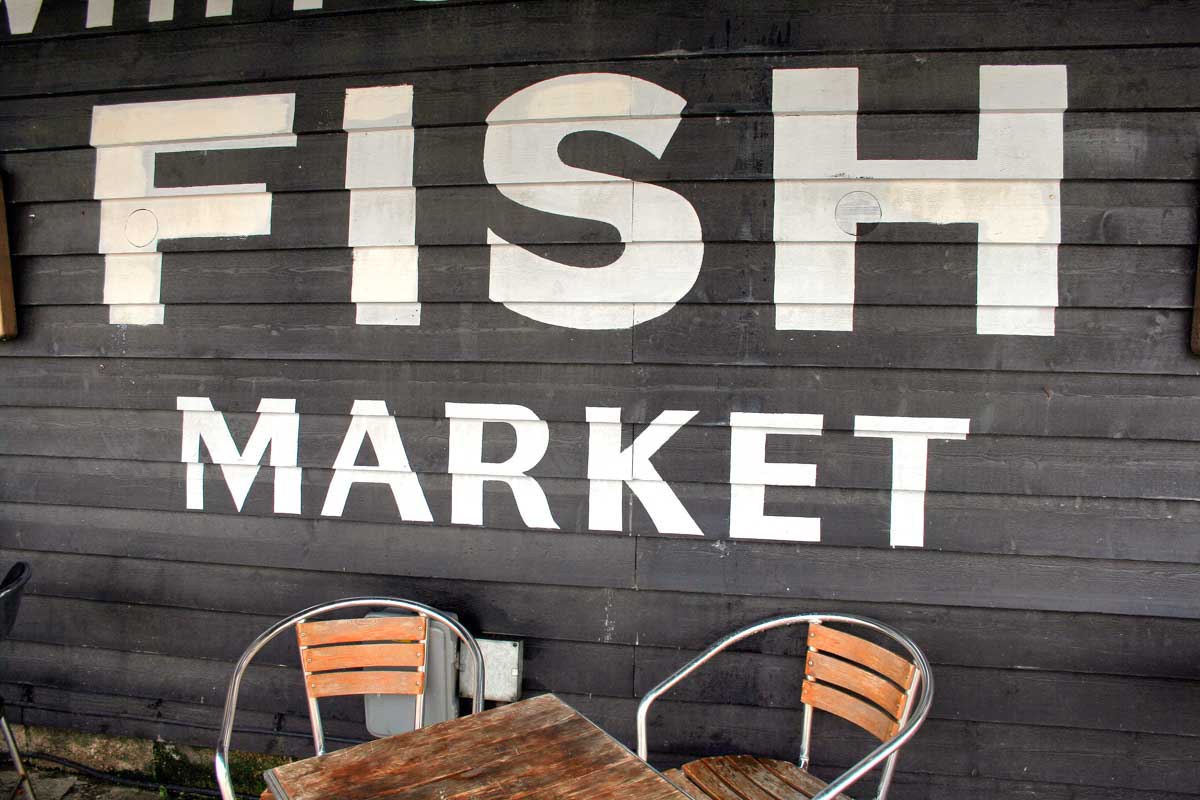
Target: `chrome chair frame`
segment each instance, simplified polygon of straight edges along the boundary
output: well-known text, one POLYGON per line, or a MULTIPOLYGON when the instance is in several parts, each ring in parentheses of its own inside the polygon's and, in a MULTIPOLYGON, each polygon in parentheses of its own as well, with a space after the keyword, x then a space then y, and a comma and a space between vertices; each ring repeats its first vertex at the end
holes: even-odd
MULTIPOLYGON (((17 562, 9 570, 0 584, 0 639, 6 638, 15 621, 20 602, 20 597, 33 572, 28 562, 17 562)), ((19 779, 10 797, 17 798, 23 788, 28 800, 37 800, 29 774, 23 762, 14 736, 4 713, 4 704, 0 699, 0 730, 19 779)))
MULTIPOLYGON (((926 656, 908 636, 882 622, 857 615, 826 613, 810 613, 775 617, 749 625, 718 640, 646 694, 639 704, 636 717, 637 755, 647 761, 647 717, 652 703, 721 652, 734 644, 764 631, 797 624, 841 623, 865 627, 889 637, 903 647, 912 658, 917 670, 915 680, 908 694, 919 691, 920 695, 916 704, 907 703, 895 735, 882 743, 814 796, 810 800, 830 800, 852 785, 885 760, 877 800, 885 800, 894 771, 899 749, 912 737, 928 715, 932 703, 934 687, 930 666, 926 656)), ((807 769, 809 761, 813 707, 805 704, 801 735, 800 769, 807 769)))
MULTIPOLYGON (((222 724, 214 761, 217 780, 223 800, 237 800, 228 766, 229 753, 240 683, 247 667, 261 649, 280 634, 315 616, 340 610, 365 607, 386 608, 412 612, 441 623, 453 631, 470 652, 475 665, 474 695, 472 705, 472 714, 483 711, 485 677, 482 651, 475 639, 459 621, 425 604, 391 597, 352 597, 317 605, 301 611, 277 622, 260 634, 243 653, 235 667, 228 688, 222 724)), ((316 698, 309 698, 309 710, 315 746, 319 756, 325 753, 324 733, 316 698)), ((424 696, 422 692, 416 699, 416 727, 420 727, 423 715, 424 696)))

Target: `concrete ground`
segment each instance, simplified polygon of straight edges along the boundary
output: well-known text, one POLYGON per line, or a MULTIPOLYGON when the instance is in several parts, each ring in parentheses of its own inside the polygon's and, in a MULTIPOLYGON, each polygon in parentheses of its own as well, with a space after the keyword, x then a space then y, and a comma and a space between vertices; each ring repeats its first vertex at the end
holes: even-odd
MULTIPOLYGON (((65 771, 53 771, 34 769, 32 773, 34 789, 38 800, 159 800, 160 796, 157 792, 116 786, 96 781, 65 771)), ((16 774, 10 770, 0 771, 0 797, 9 797, 16 784, 16 774)))

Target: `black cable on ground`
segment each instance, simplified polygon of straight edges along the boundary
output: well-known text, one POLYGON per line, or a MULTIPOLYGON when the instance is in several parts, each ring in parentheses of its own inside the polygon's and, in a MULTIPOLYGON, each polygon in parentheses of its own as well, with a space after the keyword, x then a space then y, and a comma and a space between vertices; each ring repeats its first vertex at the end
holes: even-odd
MULTIPOLYGON (((157 792, 161 789, 177 793, 198 795, 218 798, 222 796, 217 789, 189 787, 123 777, 100 771, 86 765, 58 756, 33 751, 21 753, 24 760, 47 762, 59 765, 99 781, 157 792)), ((256 795, 238 794, 240 800, 259 800, 256 795)))

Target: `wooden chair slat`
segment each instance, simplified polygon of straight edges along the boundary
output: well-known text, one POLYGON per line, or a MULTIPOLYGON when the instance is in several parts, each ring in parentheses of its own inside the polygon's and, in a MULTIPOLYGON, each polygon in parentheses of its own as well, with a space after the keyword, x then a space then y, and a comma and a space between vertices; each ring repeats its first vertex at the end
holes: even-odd
POLYGON ((303 669, 306 675, 317 672, 374 667, 419 667, 425 663, 425 645, 418 643, 404 644, 361 644, 339 645, 303 649, 301 658, 303 669))
POLYGON ((894 719, 899 719, 908 698, 896 685, 874 673, 859 667, 851 663, 816 652, 809 652, 806 659, 806 674, 820 681, 837 685, 869 700, 883 709, 894 719))
POLYGON ((685 764, 682 768, 685 776, 712 800, 747 800, 723 781, 710 767, 707 763, 707 758, 685 764))
POLYGON ((331 644, 396 641, 401 642, 420 642, 426 639, 427 619, 419 616, 397 616, 321 621, 296 624, 297 637, 301 648, 331 644))
POLYGON ((745 800, 788 800, 795 795, 784 786, 784 794, 778 794, 754 779, 752 773, 757 772, 757 765, 750 766, 738 760, 737 756, 731 757, 717 757, 704 759, 708 768, 745 800))
POLYGON ((413 671, 374 670, 351 672, 331 672, 309 675, 305 678, 308 695, 313 698, 336 696, 372 694, 388 694, 411 695, 422 694, 424 686, 424 673, 413 671))
MULTIPOLYGON (((764 770, 771 773, 806 797, 812 797, 825 788, 828 784, 792 763, 774 759, 756 758, 764 770)), ((840 793, 834 800, 853 800, 848 796, 840 793)))
MULTIPOLYGON (((747 755, 725 757, 728 764, 744 774, 755 783, 771 794, 772 797, 794 800, 797 796, 797 788, 788 783, 768 768, 763 759, 747 755)), ((803 796, 810 797, 815 791, 803 796)))
POLYGON ((260 796, 260 800, 275 800, 275 797, 269 789, 264 791, 260 796))
POLYGON ((818 651, 832 653, 876 671, 906 690, 912 687, 916 674, 916 667, 904 658, 880 646, 859 637, 829 627, 823 624, 813 624, 809 626, 808 646, 818 651))
POLYGON ((805 680, 801 698, 804 703, 836 715, 857 725, 883 741, 893 736, 899 726, 897 722, 882 711, 862 700, 838 689, 809 680, 805 680))

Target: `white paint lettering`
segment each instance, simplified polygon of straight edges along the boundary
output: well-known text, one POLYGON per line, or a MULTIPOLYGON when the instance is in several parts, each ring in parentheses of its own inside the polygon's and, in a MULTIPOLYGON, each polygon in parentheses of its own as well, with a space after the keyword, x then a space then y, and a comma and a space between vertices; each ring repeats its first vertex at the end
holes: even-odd
POLYGON ((892 439, 892 472, 890 542, 891 546, 920 547, 924 545, 924 520, 927 473, 928 441, 932 439, 945 440, 962 440, 968 436, 970 419, 855 416, 855 436, 892 439))
POLYGON ((31 33, 34 29, 44 0, 4 0, 10 33, 14 35, 31 33))
POLYGON ((767 435, 798 435, 821 436, 823 427, 823 415, 813 414, 764 413, 733 412, 730 417, 731 442, 730 449, 730 538, 813 542, 820 541, 820 517, 783 517, 764 514, 766 486, 812 487, 816 481, 816 466, 812 464, 770 463, 766 460, 767 435))
POLYGON ((412 470, 397 426, 384 401, 355 400, 352 411, 352 419, 334 464, 334 475, 329 486, 321 514, 334 517, 342 516, 350 489, 357 483, 389 485, 401 517, 406 520, 431 522, 433 518, 417 477, 412 470), (376 466, 360 466, 355 462, 365 440, 370 441, 378 461, 376 466))
POLYGON ((419 325, 418 280, 418 252, 415 242, 416 205, 413 184, 413 161, 414 141, 412 125, 413 89, 408 85, 347 89, 343 125, 348 134, 345 185, 350 191, 349 245, 354 248, 351 299, 355 304, 358 325, 419 325))
POLYGON ((113 25, 114 5, 114 0, 88 0, 85 28, 107 27, 113 25))
POLYGON ((1063 176, 1063 113, 1067 105, 1067 75, 1065 66, 981 66, 980 73, 979 156, 976 160, 860 160, 857 153, 858 69, 778 69, 773 72, 776 272, 776 327, 780 329, 853 330, 855 240, 860 222, 976 223, 978 227, 977 300, 977 334, 1053 336, 1058 299, 1057 262, 1061 231, 1061 180, 1063 176))
POLYGON ((231 16, 233 11, 233 0, 207 0, 206 5, 206 17, 231 16))
POLYGON ((661 158, 680 122, 685 99, 651 82, 624 75, 598 73, 561 76, 534 84, 505 99, 488 115, 483 164, 487 179, 512 201, 544 212, 606 222, 617 229, 626 248, 616 261, 604 267, 578 268, 544 258, 508 241, 489 227, 488 240, 491 247, 490 298, 518 313, 548 324, 577 329, 624 329, 665 314, 694 284, 703 260, 702 230, 696 211, 683 196, 662 187, 565 165, 557 154, 560 142, 572 133, 595 130, 630 140, 661 158))
POLYGON ((483 484, 487 481, 505 482, 510 487, 524 523, 529 527, 555 529, 559 527, 552 517, 545 494, 538 483, 526 473, 540 462, 547 449, 549 440, 548 425, 529 409, 521 405, 446 403, 446 414, 449 419, 449 471, 452 475, 452 523, 466 525, 483 525, 483 484), (485 423, 505 423, 513 428, 516 438, 516 449, 505 462, 483 462, 483 431, 485 423))
POLYGON ((173 20, 174 16, 174 0, 150 0, 148 15, 148 22, 160 22, 173 20))
POLYGON ((295 94, 257 96, 96 106, 93 111, 91 145, 97 149, 94 197, 101 200, 99 251, 105 255, 104 303, 109 306, 110 323, 147 325, 163 323, 164 308, 160 301, 162 255, 156 251, 159 240, 198 237, 266 235, 270 233, 272 200, 264 184, 220 185, 161 188, 155 186, 155 158, 161 152, 173 152, 296 146, 296 137, 292 134, 295 94))
POLYGON ((203 441, 214 463, 219 465, 237 510, 241 511, 268 447, 271 452, 269 464, 274 468, 274 513, 300 514, 301 510, 301 488, 302 470, 297 464, 299 416, 295 411, 295 399, 263 398, 258 405, 259 417, 244 450, 239 452, 222 413, 215 411, 209 397, 177 397, 177 409, 183 412, 181 460, 187 464, 186 491, 188 509, 204 509, 203 485, 205 465, 200 459, 200 446, 203 441))
POLYGON ((623 486, 627 485, 643 505, 659 532, 700 536, 702 532, 669 485, 660 476, 650 459, 674 434, 696 415, 698 411, 664 410, 634 440, 629 447, 622 449, 621 408, 587 407, 586 413, 589 429, 588 469, 589 487, 589 526, 592 530, 623 531, 623 486))

